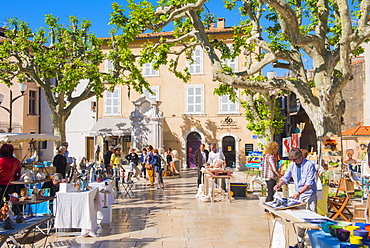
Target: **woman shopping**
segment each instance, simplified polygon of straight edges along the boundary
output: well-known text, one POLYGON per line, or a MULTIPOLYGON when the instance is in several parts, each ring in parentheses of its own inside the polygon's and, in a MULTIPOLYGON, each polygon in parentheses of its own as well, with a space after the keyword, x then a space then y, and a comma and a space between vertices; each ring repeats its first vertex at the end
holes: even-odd
POLYGON ((265 181, 266 181, 268 194, 266 198, 266 202, 273 201, 274 189, 273 189, 276 184, 276 181, 280 178, 280 174, 277 168, 278 166, 277 159, 276 161, 277 154, 279 147, 278 143, 274 142, 270 142, 267 146, 266 148, 262 166, 262 175, 265 181))

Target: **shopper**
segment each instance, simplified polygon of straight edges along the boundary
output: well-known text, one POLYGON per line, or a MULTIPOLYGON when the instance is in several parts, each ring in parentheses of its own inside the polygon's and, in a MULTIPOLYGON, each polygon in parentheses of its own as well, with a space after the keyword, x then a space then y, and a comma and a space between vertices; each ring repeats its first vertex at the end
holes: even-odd
POLYGON ((307 208, 316 213, 317 198, 316 191, 317 191, 315 179, 316 171, 315 164, 311 161, 304 158, 300 149, 298 148, 292 148, 289 153, 289 157, 292 161, 289 165, 287 170, 284 175, 279 182, 274 188, 274 190, 280 190, 281 186, 285 184, 289 181, 292 176, 294 180, 295 194, 291 197, 294 199, 298 199, 307 203, 307 208))
MULTIPOLYGON (((120 193, 119 188, 120 169, 121 152, 121 148, 119 147, 115 147, 114 150, 114 152, 111 156, 110 163, 112 166, 114 180, 115 184, 116 192, 118 194, 120 193)), ((124 183, 124 179, 123 177, 123 181, 124 183)))
POLYGON ((277 162, 276 157, 279 147, 278 143, 274 142, 269 142, 266 147, 262 165, 262 175, 267 185, 267 191, 268 193, 266 198, 266 202, 273 201, 274 190, 274 186, 275 186, 277 181, 280 177, 281 176, 278 170, 278 166, 277 162))
POLYGON ((152 164, 153 162, 153 148, 150 144, 147 148, 146 164, 145 165, 146 170, 147 170, 150 182, 147 186, 153 187, 154 185, 155 180, 154 175, 154 165, 152 164))
POLYGON ((105 169, 107 172, 107 174, 111 174, 111 165, 110 167, 111 156, 114 152, 114 146, 109 146, 109 150, 105 153, 104 158, 104 163, 105 169))
POLYGON ((3 144, 0 149, 0 198, 1 196, 0 203, 2 204, 5 195, 6 200, 9 200, 9 195, 15 191, 15 186, 9 182, 19 180, 21 176, 21 165, 19 160, 13 157, 14 147, 10 144, 3 144))
POLYGON ((56 172, 61 174, 63 178, 64 180, 66 176, 67 164, 67 160, 65 156, 64 155, 66 151, 67 150, 65 146, 60 146, 58 150, 58 154, 53 158, 53 166, 56 167, 56 172))
POLYGON ((59 186, 63 179, 62 174, 59 173, 55 173, 53 176, 51 181, 47 181, 43 183, 42 188, 45 189, 50 189, 50 196, 52 196, 54 197, 59 190, 59 186))
POLYGON ((163 179, 163 173, 162 162, 163 158, 158 154, 158 150, 157 149, 153 149, 153 154, 151 163, 154 167, 155 175, 157 182, 158 186, 156 187, 157 189, 164 188, 163 179))
POLYGON ((170 171, 172 176, 179 175, 179 172, 176 167, 175 162, 176 158, 174 156, 177 152, 176 150, 174 154, 171 148, 169 148, 167 152, 166 157, 167 170, 169 170, 170 171))
POLYGON ((198 174, 197 184, 199 188, 199 186, 201 183, 203 175, 202 170, 206 165, 207 160, 208 162, 209 151, 205 149, 205 145, 203 144, 201 144, 199 149, 195 152, 194 159, 196 166, 197 164, 198 174))
POLYGON ((144 148, 142 149, 142 153, 140 157, 140 162, 142 167, 140 177, 145 177, 143 178, 147 179, 146 176, 146 170, 145 166, 146 162, 147 150, 148 149, 144 148))
POLYGON ((130 169, 128 177, 128 181, 131 181, 131 178, 132 176, 138 180, 140 180, 138 177, 138 176, 140 173, 140 171, 138 167, 137 168, 139 159, 138 154, 135 153, 135 148, 131 148, 133 149, 130 149, 130 153, 124 158, 129 162, 130 168, 130 169), (134 175, 134 171, 135 169, 135 173, 134 175))
POLYGON ((221 150, 219 150, 217 151, 215 142, 210 145, 210 149, 211 151, 209 153, 207 162, 208 166, 213 167, 214 167, 216 161, 220 159, 224 161, 224 167, 225 165, 225 159, 224 155, 221 150))

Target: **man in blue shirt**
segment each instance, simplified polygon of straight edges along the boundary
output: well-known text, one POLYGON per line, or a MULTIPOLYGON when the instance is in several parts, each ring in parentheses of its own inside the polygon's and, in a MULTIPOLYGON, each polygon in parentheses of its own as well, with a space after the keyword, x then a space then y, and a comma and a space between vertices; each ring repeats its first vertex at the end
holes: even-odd
POLYGON ((298 148, 293 148, 289 153, 289 157, 292 161, 288 167, 288 169, 280 180, 278 184, 274 188, 274 190, 279 190, 283 184, 285 184, 293 177, 295 189, 295 194, 291 197, 294 199, 298 199, 307 203, 307 208, 316 213, 317 197, 316 193, 317 191, 315 179, 316 169, 314 163, 304 158, 303 158, 301 150, 298 148))

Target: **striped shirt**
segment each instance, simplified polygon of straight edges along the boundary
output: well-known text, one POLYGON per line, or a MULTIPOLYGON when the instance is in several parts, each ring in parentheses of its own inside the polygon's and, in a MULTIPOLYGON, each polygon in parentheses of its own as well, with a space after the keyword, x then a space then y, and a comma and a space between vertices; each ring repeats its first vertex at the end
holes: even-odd
POLYGON ((277 168, 277 164, 275 156, 271 154, 265 154, 263 161, 262 168, 262 175, 265 180, 267 180, 276 179, 278 174, 279 174, 277 168))

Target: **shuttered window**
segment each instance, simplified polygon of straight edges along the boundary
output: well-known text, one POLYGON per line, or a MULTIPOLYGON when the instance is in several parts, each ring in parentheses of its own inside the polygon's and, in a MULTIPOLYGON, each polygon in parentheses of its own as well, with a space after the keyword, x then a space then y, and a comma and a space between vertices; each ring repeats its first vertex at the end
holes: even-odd
POLYGON ((120 115, 121 105, 120 107, 121 101, 121 89, 119 88, 117 88, 113 91, 115 92, 105 91, 105 92, 105 115, 120 115))
POLYGON ((195 74, 203 74, 203 52, 201 47, 199 46, 198 45, 194 51, 193 50, 192 59, 194 61, 187 60, 189 61, 187 61, 190 74, 194 75, 195 74))
POLYGON ((143 65, 143 75, 144 77, 153 76, 159 76, 159 72, 158 70, 154 70, 153 68, 153 64, 151 63, 147 63, 143 65))
POLYGON ((191 114, 203 114, 204 112, 204 85, 190 85, 186 87, 186 113, 191 114))

